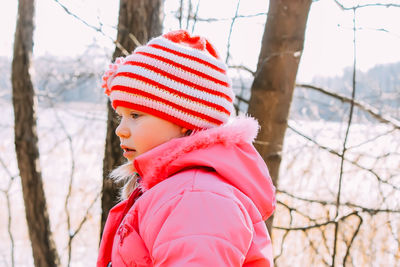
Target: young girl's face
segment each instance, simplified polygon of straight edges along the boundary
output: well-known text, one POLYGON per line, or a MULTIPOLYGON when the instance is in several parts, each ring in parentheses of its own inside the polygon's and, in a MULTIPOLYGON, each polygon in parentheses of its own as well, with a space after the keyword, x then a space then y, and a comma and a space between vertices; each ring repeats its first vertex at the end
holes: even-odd
POLYGON ((123 156, 129 160, 132 161, 138 156, 161 144, 174 138, 183 136, 187 129, 181 127, 175 124, 149 114, 124 107, 118 106, 116 110, 120 118, 120 123, 116 130, 116 134, 120 139, 121 148, 124 150, 123 156))

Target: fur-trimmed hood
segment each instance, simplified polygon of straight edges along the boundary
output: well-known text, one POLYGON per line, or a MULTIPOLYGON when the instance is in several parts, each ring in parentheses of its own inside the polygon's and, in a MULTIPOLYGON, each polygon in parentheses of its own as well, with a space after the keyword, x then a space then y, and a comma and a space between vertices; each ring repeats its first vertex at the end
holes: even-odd
POLYGON ((134 166, 141 177, 140 185, 144 192, 176 173, 184 169, 195 167, 205 167, 213 169, 230 184, 238 189, 251 198, 259 210, 264 219, 270 216, 275 207, 275 189, 273 185, 266 165, 252 144, 258 132, 259 125, 256 120, 250 117, 236 117, 226 124, 222 126, 206 130, 196 132, 189 136, 173 139, 137 157, 134 162, 134 166))

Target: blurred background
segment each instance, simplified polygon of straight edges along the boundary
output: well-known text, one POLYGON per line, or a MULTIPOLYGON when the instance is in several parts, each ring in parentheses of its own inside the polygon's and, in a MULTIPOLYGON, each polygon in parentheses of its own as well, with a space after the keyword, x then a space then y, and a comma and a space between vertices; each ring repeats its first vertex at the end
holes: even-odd
POLYGON ((258 119, 262 127, 256 146, 270 167, 271 174, 277 188, 277 207, 273 218, 267 223, 272 237, 275 266, 400 266, 400 20, 400 1, 340 0, 299 1, 225 0, 168 0, 148 1, 153 8, 143 8, 143 1, 133 0, 110 1, 102 0, 16 0, 3 3, 0 13, 0 155, 0 206, 3 210, 0 223, 0 266, 35 266, 35 242, 29 234, 28 224, 43 215, 49 222, 49 239, 54 241, 56 266, 95 266, 105 207, 115 204, 115 198, 106 199, 107 174, 119 161, 106 162, 107 144, 112 144, 109 135, 112 119, 101 84, 101 75, 113 59, 144 43, 158 31, 164 32, 181 28, 209 38, 229 67, 229 73, 236 96, 235 104, 237 113, 250 113, 258 119), (17 120, 20 124, 37 132, 37 156, 20 149, 21 157, 17 156, 15 141, 17 132, 16 105, 12 96, 18 86, 16 81, 24 79, 22 72, 12 74, 13 66, 17 66, 15 48, 18 11, 18 5, 21 1, 35 3, 29 10, 34 12, 33 48, 23 65, 28 66, 33 87, 32 98, 36 105, 27 102, 18 104, 33 107, 37 118, 37 125, 28 125, 28 120, 17 120), (23 189, 22 181, 37 181, 42 180, 44 206, 33 208, 33 213, 26 212, 27 203, 36 203, 23 189), (21 169, 23 153, 32 159, 39 178, 25 178, 21 169), (159 21, 159 27, 134 24, 123 27, 124 19, 129 20, 130 16, 159 21), (284 121, 284 128, 273 126, 277 118, 284 121), (270 124, 277 132, 264 132, 270 124), (270 15, 272 11, 277 12, 276 18, 270 15))

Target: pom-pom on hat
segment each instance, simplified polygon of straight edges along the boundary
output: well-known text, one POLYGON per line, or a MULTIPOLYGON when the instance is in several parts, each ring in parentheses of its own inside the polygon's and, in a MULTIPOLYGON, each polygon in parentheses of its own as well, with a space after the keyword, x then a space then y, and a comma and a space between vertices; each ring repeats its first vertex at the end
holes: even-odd
POLYGON ((233 104, 234 94, 231 87, 231 82, 227 74, 227 67, 221 60, 217 52, 208 40, 200 36, 191 36, 186 30, 177 30, 165 34, 149 41, 146 45, 136 48, 133 53, 125 58, 118 58, 114 64, 110 64, 109 70, 104 74, 102 86, 112 102, 113 109, 122 106, 144 112, 161 118, 191 130, 212 128, 226 123, 233 111, 233 104))

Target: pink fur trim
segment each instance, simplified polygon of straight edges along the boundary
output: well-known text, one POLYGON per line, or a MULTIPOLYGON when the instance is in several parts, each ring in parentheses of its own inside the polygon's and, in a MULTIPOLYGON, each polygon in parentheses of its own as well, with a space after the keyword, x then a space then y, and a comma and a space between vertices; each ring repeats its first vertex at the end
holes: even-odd
POLYGON ((109 68, 104 74, 102 77, 103 82, 102 83, 101 87, 105 89, 104 93, 109 96, 111 92, 111 88, 110 85, 112 80, 116 73, 116 72, 120 65, 122 65, 125 61, 126 60, 122 57, 120 57, 116 59, 114 64, 109 64, 109 68))
POLYGON ((249 143, 253 142, 257 135, 259 128, 258 122, 254 118, 250 117, 241 116, 232 119, 226 124, 219 127, 194 132, 192 135, 182 138, 174 139, 144 154, 145 157, 138 157, 134 164, 137 170, 143 175, 141 183, 140 183, 143 190, 147 190, 167 178, 167 166, 180 157, 193 151, 210 147, 217 144, 228 146, 236 144, 249 143), (145 166, 140 166, 141 159, 145 162, 145 166), (149 159, 152 164, 148 164, 149 159))

